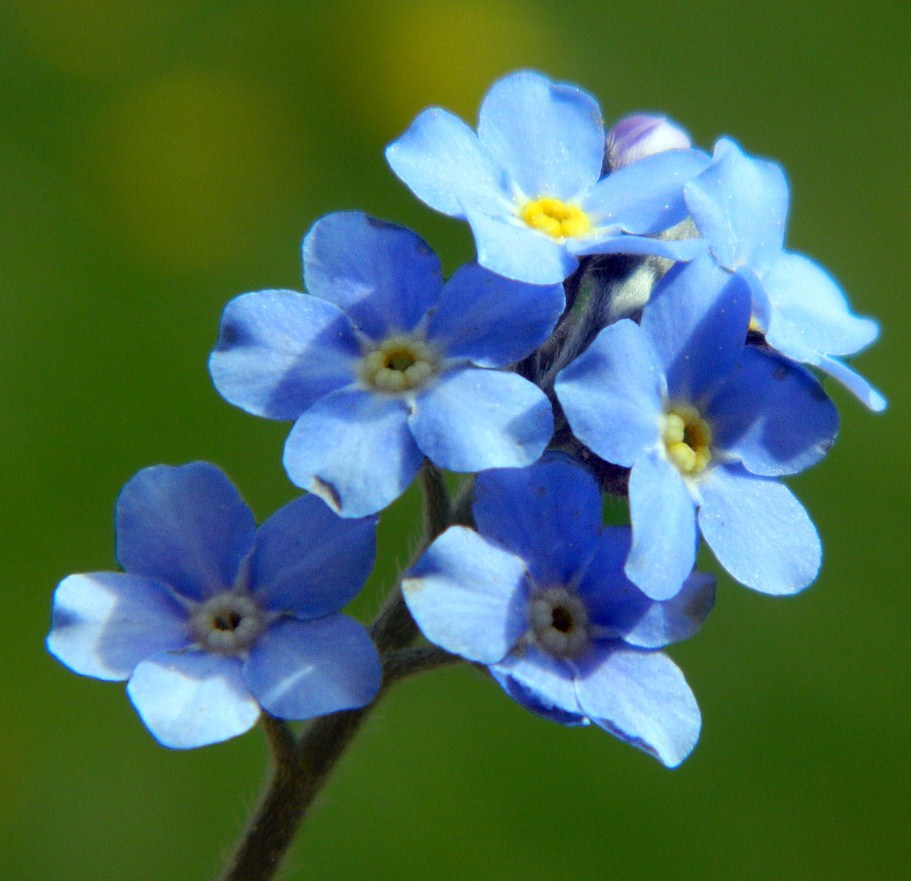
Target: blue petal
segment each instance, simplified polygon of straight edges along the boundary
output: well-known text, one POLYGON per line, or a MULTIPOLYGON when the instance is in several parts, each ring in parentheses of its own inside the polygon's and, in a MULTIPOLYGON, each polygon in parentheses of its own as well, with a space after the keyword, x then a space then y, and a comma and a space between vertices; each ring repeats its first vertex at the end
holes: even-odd
POLYGON ((241 675, 241 663, 239 658, 194 651, 181 653, 164 653, 139 663, 127 687, 127 694, 144 723, 159 743, 169 748, 188 749, 223 741, 244 733, 255 725, 260 715, 260 706, 250 693, 241 675))
POLYGON ((253 647, 243 670, 244 679, 263 707, 274 716, 285 719, 300 720, 367 705, 376 697, 382 680, 381 663, 375 647, 364 626, 341 613, 310 621, 282 620, 267 629, 253 647))
POLYGON ((515 363, 528 355, 548 339, 565 306, 563 285, 530 285, 501 277, 475 264, 468 264, 458 269, 446 284, 436 309, 432 312, 427 329, 427 338, 442 347, 448 357, 468 359, 480 367, 504 367, 515 363))
POLYGON ((291 480, 297 485, 319 496, 337 513, 344 517, 360 517, 375 513, 389 504, 407 489, 424 459, 407 426, 407 404, 403 399, 368 392, 349 387, 328 395, 304 413, 295 424, 285 444, 284 465, 291 480))
POLYGON ((188 597, 198 600, 231 587, 234 583, 241 562, 251 549, 255 530, 254 516, 225 474, 215 466, 203 461, 177 467, 155 466, 141 470, 123 488, 116 504, 117 560, 126 571, 163 582, 188 597))
POLYGON ((595 226, 618 227, 629 233, 645 235, 661 232, 685 219, 689 213, 683 198, 683 186, 702 171, 709 163, 709 157, 697 150, 671 150, 649 156, 612 173, 597 183, 583 199, 581 207, 590 217, 595 226))
POLYGON ((579 661, 576 689, 581 708, 595 723, 620 739, 652 755, 668 767, 676 767, 689 755, 698 740, 701 724, 701 717, 697 703, 681 671, 664 653, 619 648, 614 644, 605 644, 579 661))
POLYGON ((315 496, 304 496, 281 508, 259 527, 251 563, 251 581, 258 600, 274 611, 289 611, 299 618, 308 619, 339 611, 361 590, 373 566, 376 552, 376 517, 341 519, 315 496))
POLYGON ((663 257, 671 260, 684 262, 693 260, 705 253, 707 248, 705 240, 698 238, 682 239, 676 240, 655 238, 626 234, 618 234, 612 229, 600 230, 583 237, 567 241, 567 248, 570 254, 577 256, 600 254, 619 254, 663 257))
POLYGON ((465 213, 475 239, 479 264, 504 277, 536 285, 548 285, 560 283, 575 271, 579 261, 568 253, 566 243, 528 226, 513 214, 490 214, 468 208, 465 213))
POLYGON ((694 566, 696 549, 696 528, 695 505, 685 481, 676 467, 667 460, 662 451, 654 450, 642 456, 632 468, 629 484, 629 499, 633 541, 624 572, 648 597, 658 600, 666 600, 678 593, 694 566))
POLYGON ((595 480, 588 471, 568 458, 549 455, 529 468, 491 470, 477 475, 474 493, 473 514, 478 529, 484 536, 500 543, 524 560, 537 584, 573 583, 579 570, 586 565, 594 551, 601 525, 601 496, 595 480))
POLYGON ((733 464, 714 468, 700 484, 702 503, 699 513, 699 523, 704 537, 722 566, 740 583, 764 593, 776 595, 794 594, 807 586, 816 578, 821 561, 821 546, 817 532, 807 513, 788 488, 774 480, 750 475, 739 466, 733 464))
POLYGON ((719 384, 732 368, 745 343, 750 316, 751 297, 749 287, 744 280, 719 268, 706 256, 687 264, 674 267, 658 284, 644 310, 641 325, 665 370, 668 392, 672 400, 699 405, 702 398, 719 384))
POLYGON ((525 566, 520 558, 486 540, 467 527, 453 526, 434 541, 402 580, 402 591, 410 612, 427 639, 447 650, 479 663, 489 664, 502 660, 515 644, 527 627, 527 588, 525 566))
POLYGON ((463 204, 494 212, 514 210, 511 192, 503 190, 500 180, 502 173, 492 166, 490 159, 479 143, 476 134, 457 117, 440 108, 431 108, 421 113, 403 135, 387 147, 385 155, 393 171, 413 192, 417 197, 436 210, 464 220, 463 204))
POLYGON ((293 420, 322 396, 351 382, 360 350, 349 320, 336 306, 321 299, 290 291, 262 291, 241 296, 231 301, 224 310, 218 343, 209 360, 209 368, 215 387, 226 400, 250 413, 274 419, 293 420))
POLYGON ((335 304, 348 314, 356 326, 372 339, 379 340, 393 333, 411 331, 438 297, 442 286, 441 268, 438 259, 425 241, 406 228, 370 217, 362 212, 341 212, 324 216, 312 226, 303 242, 304 282, 310 293, 335 304))
POLYGON ((736 366, 707 409, 707 415, 712 427, 714 445, 740 459, 748 471, 758 475, 774 476, 797 473, 820 460, 830 449, 838 429, 838 412, 816 379, 807 371, 780 357, 752 346, 746 346, 736 366))
POLYGON ((765 334, 769 344, 788 356, 804 362, 806 349, 830 355, 849 355, 861 350, 877 338, 880 329, 874 320, 851 313, 847 299, 834 279, 818 264, 798 254, 784 252, 762 278, 762 284, 770 304, 769 322, 765 334))
POLYGON ((459 472, 479 471, 491 468, 528 466, 539 458, 553 434, 552 407, 545 394, 535 385, 513 373, 473 368, 452 370, 443 375, 419 397, 408 421, 418 447, 434 463, 444 469, 459 472))
POLYGON ((479 116, 478 137, 482 147, 499 165, 506 169, 526 197, 534 199, 544 196, 553 196, 563 200, 573 199, 597 181, 600 176, 605 146, 605 136, 599 107, 594 98, 575 86, 555 83, 535 72, 520 71, 495 82, 484 99, 479 116))
POLYGON ((630 467, 646 448, 659 442, 664 380, 657 357, 640 327, 626 318, 604 329, 585 352, 558 374, 555 386, 556 393, 574 434, 600 457, 624 467, 630 467))
POLYGON ((624 567, 630 547, 630 530, 624 527, 606 528, 578 587, 578 595, 585 602, 591 622, 600 629, 600 635, 620 638, 630 646, 655 649, 687 638, 697 632, 714 605, 715 581, 711 575, 694 572, 687 578, 679 592, 667 601, 652 601, 625 576, 624 567))
POLYGON ((54 594, 51 630, 47 639, 47 648, 60 662, 79 674, 112 681, 126 680, 139 662, 164 650, 182 648, 189 644, 186 612, 161 583, 143 577, 110 572, 71 575, 61 581, 54 594))
POLYGON ((700 232, 708 241, 718 263, 732 271, 747 265, 761 273, 777 259, 783 246, 788 208, 788 185, 783 170, 776 164, 747 156, 732 140, 722 139, 717 143, 712 164, 685 188, 686 203, 700 232))
POLYGON ((564 724, 585 724, 584 714, 579 705, 573 681, 573 667, 566 661, 554 658, 539 650, 533 644, 509 655, 498 664, 491 666, 490 672, 512 698, 533 712, 564 724))
POLYGON ((846 365, 837 359, 817 354, 810 363, 840 383, 868 408, 875 412, 881 412, 887 408, 887 399, 863 377, 846 365))

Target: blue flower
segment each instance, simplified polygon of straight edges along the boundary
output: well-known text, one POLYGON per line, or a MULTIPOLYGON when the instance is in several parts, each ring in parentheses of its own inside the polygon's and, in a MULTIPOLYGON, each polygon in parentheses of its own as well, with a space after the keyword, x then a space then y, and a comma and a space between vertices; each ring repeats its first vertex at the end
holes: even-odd
POLYGON ((838 359, 856 353, 878 338, 878 326, 872 319, 854 315, 837 282, 813 260, 783 248, 789 197, 787 180, 779 165, 747 156, 734 141, 723 139, 717 143, 711 166, 684 187, 686 204, 701 235, 706 239, 713 257, 721 267, 744 276, 750 284, 753 296, 752 328, 761 331, 769 345, 791 359, 814 366, 843 384, 871 410, 884 410, 886 399, 864 379, 838 359))
POLYGON ((315 498, 303 497, 283 507, 257 529, 251 512, 227 477, 213 465, 200 462, 179 467, 157 466, 142 470, 124 486, 116 505, 117 558, 125 571, 69 575, 56 588, 48 650, 62 663, 79 674, 112 681, 130 680, 126 691, 144 723, 161 745, 188 749, 217 742, 242 734, 257 722, 262 708, 278 718, 302 719, 366 705, 374 699, 382 680, 378 654, 364 627, 339 611, 361 588, 373 565, 376 519, 340 520, 315 498))
POLYGON ((688 216, 682 197, 683 184, 705 168, 710 158, 695 150, 672 150, 649 156, 602 179, 606 137, 598 104, 590 95, 571 85, 554 83, 537 73, 522 70, 495 82, 481 105, 477 135, 454 115, 436 107, 422 112, 404 134, 387 148, 386 155, 393 170, 428 206, 469 223, 475 237, 479 264, 505 277, 538 284, 561 282, 576 269, 578 255, 598 253, 656 254, 674 259, 688 259, 701 247, 692 241, 672 242, 643 238, 670 228, 688 216))
POLYGON ((809 372, 766 349, 745 344, 750 313, 750 291, 744 280, 717 267, 708 256, 672 269, 656 288, 639 325, 626 318, 602 330, 588 349, 557 376, 556 392, 574 435, 599 457, 630 470, 629 497, 633 542, 625 573, 648 595, 659 600, 673 595, 692 569, 697 545, 696 521, 720 563, 740 583, 769 594, 790 594, 803 588, 815 578, 822 558, 818 534, 803 507, 777 477, 798 472, 819 460, 832 445, 838 426, 837 411, 809 372))
POLYGON ((714 580, 708 575, 693 573, 677 596, 666 602, 651 601, 624 576, 623 565, 631 542, 628 528, 601 526, 601 497, 592 475, 567 457, 550 456, 530 468, 487 472, 478 476, 473 510, 478 532, 459 526, 451 527, 432 544, 403 580, 405 602, 429 641, 489 668, 490 673, 511 697, 533 712, 566 725, 593 723, 673 767, 683 761, 698 740, 700 715, 694 696, 677 666, 658 649, 696 633, 714 603, 714 580))
POLYGON ((294 483, 319 495, 342 516, 361 516, 383 509, 407 488, 426 456, 443 469, 459 472, 528 465, 540 456, 554 431, 551 405, 542 391, 515 373, 496 369, 516 363, 547 339, 565 305, 562 285, 532 286, 501 278, 473 264, 463 267, 443 286, 439 261, 426 244, 410 230, 353 212, 328 215, 315 224, 304 240, 304 279, 309 295, 288 291, 263 291, 240 296, 227 305, 210 367, 215 386, 227 400, 258 416, 296 421, 285 446, 284 465, 294 483))

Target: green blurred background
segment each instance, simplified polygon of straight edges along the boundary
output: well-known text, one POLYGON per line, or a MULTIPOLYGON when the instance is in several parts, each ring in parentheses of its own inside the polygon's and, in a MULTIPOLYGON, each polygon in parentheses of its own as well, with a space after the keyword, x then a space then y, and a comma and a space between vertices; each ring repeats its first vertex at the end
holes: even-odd
MULTIPOLYGON (((209 385, 205 364, 223 304, 236 293, 268 287, 300 287, 299 240, 318 215, 356 207, 416 228, 442 253, 448 272, 473 255, 468 230, 418 204, 385 166, 382 149, 428 104, 443 104, 473 123, 481 97, 494 78, 519 66, 533 67, 594 92, 609 120, 636 110, 662 110, 680 121, 704 147, 724 132, 785 165, 793 187, 789 246, 814 256, 842 281, 857 310, 882 320, 882 340, 858 365, 892 400, 887 414, 873 417, 836 387, 844 429, 827 462, 792 483, 820 527, 826 558, 818 584, 796 598, 774 601, 723 581, 716 611, 700 637, 674 650, 704 710, 703 737, 693 756, 675 773, 599 731, 566 729, 531 717, 470 669, 446 670, 403 685, 385 701, 338 770, 299 839, 286 877, 330 879, 772 879, 860 881, 911 877, 908 541, 908 254, 911 169, 908 59, 911 6, 898 2, 549 3, 502 0, 271 3, 183 0, 5 0, 0 7, 0 230, 0 352, 5 630, 0 668, 0 864, 5 878, 179 881, 212 877, 256 796, 266 756, 260 733, 190 753, 169 752, 153 743, 117 685, 75 678, 43 652, 51 590, 69 572, 113 568, 112 504, 120 486, 143 465, 206 458, 226 467, 261 518, 295 495, 279 464, 286 426, 257 420, 225 404, 209 385)), ((408 496, 383 517, 381 565, 354 612, 369 617, 405 554, 416 501, 408 496)))

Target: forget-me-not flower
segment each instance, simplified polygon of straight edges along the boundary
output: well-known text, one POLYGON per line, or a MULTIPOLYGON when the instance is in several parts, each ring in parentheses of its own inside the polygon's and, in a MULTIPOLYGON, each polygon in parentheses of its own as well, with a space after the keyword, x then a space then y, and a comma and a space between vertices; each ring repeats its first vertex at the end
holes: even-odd
POLYGON ((753 296, 752 328, 761 332, 769 345, 789 358, 814 366, 840 382, 870 409, 878 411, 886 407, 884 396, 838 358, 855 354, 878 338, 878 325, 873 319, 853 314, 839 285, 822 267, 805 256, 783 249, 789 198, 788 183, 782 168, 774 163, 750 157, 731 139, 721 139, 716 146, 712 165, 684 187, 686 204, 698 229, 716 262, 727 270, 741 274, 750 284, 753 296))
POLYGON ((428 640, 484 666, 511 697, 533 712, 566 725, 595 724, 673 767, 686 758, 698 739, 701 718, 696 701, 679 668, 659 649, 696 633, 714 603, 714 580, 706 574, 693 573, 673 600, 652 601, 624 576, 623 566, 631 542, 628 528, 601 526, 601 496, 590 472, 565 456, 549 456, 529 468, 491 471, 478 475, 473 510, 477 531, 456 525, 437 538, 403 580, 403 592, 410 611, 428 640))
POLYGON ((209 361, 215 386, 226 399, 251 413, 275 419, 296 420, 285 446, 284 465, 294 483, 320 496, 342 516, 360 516, 378 511, 398 497, 410 484, 425 456, 441 468, 458 472, 529 465, 541 455, 553 432, 552 407, 542 391, 516 373, 495 369, 515 364, 548 338, 565 304, 562 285, 532 286, 502 278, 474 264, 463 266, 443 285, 439 260, 422 239, 405 228, 353 212, 328 215, 315 224, 304 240, 304 279, 308 294, 286 291, 262 291, 238 297, 225 307, 218 344, 209 361))
POLYGON ((819 460, 832 444, 839 424, 836 409, 811 373, 764 348, 746 344, 751 302, 747 282, 718 268, 707 255, 693 262, 676 266, 660 282, 644 310, 640 325, 626 318, 602 330, 589 348, 557 376, 556 393, 575 436, 604 460, 629 469, 629 499, 633 541, 625 573, 648 595, 659 600, 673 595, 693 568, 697 542, 696 523, 721 564, 740 583, 769 594, 790 594, 803 588, 816 577, 822 556, 818 535, 804 508, 777 477, 801 471, 819 460))
POLYGON ((678 148, 653 154, 602 178, 605 155, 605 133, 600 109, 594 98, 574 85, 555 83, 533 71, 520 71, 495 82, 481 105, 477 134, 448 111, 433 107, 420 114, 405 133, 387 148, 386 155, 393 170, 422 201, 440 212, 469 222, 475 238, 479 264, 503 276, 536 284, 560 283, 576 269, 579 255, 600 253, 652 254, 686 260, 699 250, 693 241, 662 241, 646 237, 662 232, 684 219, 688 213, 682 197, 683 185, 707 166, 710 157, 699 151, 678 148))
POLYGON ((139 471, 123 488, 116 505, 117 559, 125 571, 70 575, 59 584, 55 593, 48 649, 60 662, 79 674, 112 681, 128 680, 127 693, 144 723, 160 743, 171 748, 191 748, 226 740, 252 728, 263 709, 279 718, 300 720, 369 704, 378 692, 382 675, 378 654, 364 626, 339 611, 362 588, 374 562, 376 518, 343 520, 314 497, 299 497, 256 528, 252 513, 223 472, 208 463, 198 462, 178 467, 156 466, 139 471))

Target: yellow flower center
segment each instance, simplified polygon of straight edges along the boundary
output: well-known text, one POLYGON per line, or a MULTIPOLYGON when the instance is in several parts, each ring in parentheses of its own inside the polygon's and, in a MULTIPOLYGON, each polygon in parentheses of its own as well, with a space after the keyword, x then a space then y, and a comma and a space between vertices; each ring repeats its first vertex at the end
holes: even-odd
POLYGON ((360 364, 360 377, 367 385, 375 390, 390 392, 403 392, 412 390, 422 385, 438 371, 439 359, 434 351, 425 341, 406 335, 398 335, 387 339, 365 354, 360 364))
POLYGON ((703 419, 695 408, 689 405, 677 405, 665 414, 663 430, 662 434, 668 456, 681 472, 688 475, 694 475, 703 471, 711 460, 711 451, 712 433, 709 424, 703 419))
POLYGON ((530 227, 557 239, 573 238, 585 234, 592 226, 587 214, 578 207, 550 197, 543 197, 538 199, 526 202, 519 212, 521 219, 530 227))

